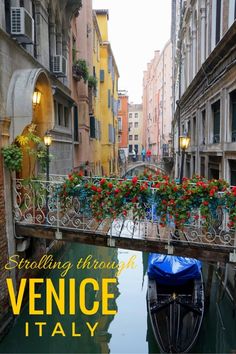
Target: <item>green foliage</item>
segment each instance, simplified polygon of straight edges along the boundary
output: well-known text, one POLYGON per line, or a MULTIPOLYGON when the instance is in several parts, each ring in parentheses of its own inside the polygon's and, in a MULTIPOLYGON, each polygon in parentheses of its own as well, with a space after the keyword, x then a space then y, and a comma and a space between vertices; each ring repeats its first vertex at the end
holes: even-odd
POLYGON ((62 187, 61 193, 61 197, 63 201, 68 197, 77 195, 82 204, 87 204, 87 209, 91 210, 93 216, 100 221, 106 218, 128 217, 129 211, 135 219, 146 218, 158 220, 160 226, 173 225, 179 230, 183 230, 186 225, 201 225, 203 232, 209 232, 210 228, 219 224, 219 216, 225 209, 228 213, 229 217, 228 227, 231 229, 236 228, 236 187, 229 188, 228 183, 222 179, 214 180, 216 179, 208 180, 199 176, 195 176, 191 179, 184 178, 182 184, 177 184, 175 180, 158 172, 154 176, 145 171, 142 177, 133 177, 132 180, 121 180, 106 178, 92 180, 83 178, 82 173, 73 173, 69 175, 62 187))
MULTIPOLYGON (((47 162, 47 151, 46 147, 42 144, 39 144, 36 153, 37 162, 38 161, 41 168, 42 172, 46 172, 47 162)), ((51 160, 52 160, 53 156, 52 154, 49 154, 49 164, 51 160)))
POLYGON ((2 148, 2 153, 4 157, 4 162, 7 168, 11 171, 16 171, 16 172, 20 171, 22 166, 23 154, 21 148, 14 144, 11 145, 7 146, 6 146, 2 148))
POLYGON ((2 149, 2 153, 4 157, 4 161, 7 168, 11 171, 15 171, 19 172, 22 168, 23 152, 27 154, 29 158, 28 167, 29 165, 30 176, 34 172, 35 166, 31 166, 31 161, 30 157, 34 157, 35 161, 34 165, 38 161, 43 173, 46 169, 47 159, 47 151, 42 139, 35 133, 36 129, 36 125, 32 123, 28 127, 28 131, 25 133, 17 136, 14 144, 7 146, 2 149))
POLYGON ((81 59, 80 59, 78 60, 77 60, 75 64, 76 74, 82 78, 83 78, 85 84, 88 81, 89 77, 89 71, 85 60, 81 59))
POLYGON ((94 76, 89 76, 88 81, 88 87, 93 88, 95 91, 97 87, 97 78, 94 76))

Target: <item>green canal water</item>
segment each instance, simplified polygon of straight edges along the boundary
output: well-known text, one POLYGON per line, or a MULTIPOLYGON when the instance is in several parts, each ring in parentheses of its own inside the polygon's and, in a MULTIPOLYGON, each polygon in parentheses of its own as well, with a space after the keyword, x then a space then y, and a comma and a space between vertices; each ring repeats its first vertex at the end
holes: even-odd
MULTIPOLYGON (((67 306, 65 315, 59 315, 57 309, 53 308, 53 315, 39 315, 29 316, 28 304, 25 305, 20 315, 15 321, 14 325, 9 333, 0 344, 0 353, 107 353, 137 353, 160 353, 156 344, 151 330, 146 308, 147 277, 146 272, 148 255, 144 253, 83 245, 73 244, 61 256, 60 260, 69 261, 75 265, 80 258, 85 258, 89 255, 101 261, 110 262, 127 262, 132 256, 136 256, 135 269, 125 269, 117 278, 117 283, 109 285, 109 292, 114 294, 114 299, 109 299, 109 309, 117 310, 116 315, 102 315, 101 306, 95 315, 84 315, 78 308, 75 315, 68 315, 69 309, 68 290, 67 295, 67 306), (57 322, 61 323, 65 336, 58 334, 51 336, 57 322), (44 322, 42 336, 38 336, 38 327, 33 324, 36 322, 44 322), (97 327, 94 331, 93 337, 86 323, 89 323, 92 327, 98 321, 97 327), (76 324, 74 333, 81 335, 72 337, 71 332, 72 321, 76 324), (29 322, 29 337, 25 336, 25 322, 29 322)), ((218 283, 215 281, 212 288, 210 308, 206 312, 198 340, 192 351, 194 353, 230 353, 236 349, 236 318, 233 317, 232 307, 226 295, 217 307, 216 303, 218 283)), ((74 277, 78 286, 84 278, 94 278, 100 286, 103 278, 116 278, 116 270, 101 270, 87 269, 79 270, 74 267, 66 275, 66 281, 74 277)), ((98 300, 101 305, 101 291, 95 292, 88 287, 86 298, 86 308, 92 308, 93 302, 98 300)), ((41 299, 36 299, 37 309, 45 308, 45 289, 43 285, 36 291, 42 294, 41 299)), ((55 287, 60 277, 60 271, 54 271, 44 276, 51 278, 55 287)))

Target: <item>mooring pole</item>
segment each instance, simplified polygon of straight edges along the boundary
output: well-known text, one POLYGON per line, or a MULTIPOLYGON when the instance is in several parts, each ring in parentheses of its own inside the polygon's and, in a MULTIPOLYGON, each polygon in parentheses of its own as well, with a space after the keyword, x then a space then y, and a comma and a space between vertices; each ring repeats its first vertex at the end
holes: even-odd
POLYGON ((211 289, 212 285, 213 274, 214 270, 214 266, 211 264, 209 264, 208 269, 207 281, 206 285, 205 294, 206 302, 206 306, 209 306, 210 302, 211 289))

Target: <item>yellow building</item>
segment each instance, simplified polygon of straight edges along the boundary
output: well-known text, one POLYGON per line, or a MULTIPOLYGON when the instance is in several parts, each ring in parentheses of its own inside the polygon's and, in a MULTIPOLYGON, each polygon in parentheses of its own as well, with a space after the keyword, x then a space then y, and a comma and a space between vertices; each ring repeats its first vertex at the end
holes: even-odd
POLYGON ((93 168, 92 169, 95 175, 102 175, 101 150, 101 130, 102 124, 101 117, 102 119, 101 108, 101 94, 100 85, 101 87, 100 78, 100 67, 101 63, 100 56, 100 48, 102 44, 102 39, 101 34, 99 29, 96 14, 93 10, 93 46, 92 71, 93 71, 92 75, 95 79, 95 86, 91 85, 91 83, 88 84, 89 100, 90 129, 90 162, 93 168))
POLYGON ((101 173, 105 175, 118 174, 118 123, 117 119, 118 109, 118 82, 119 74, 115 59, 108 38, 108 18, 109 20, 108 10, 95 10, 96 21, 94 20, 95 45, 97 48, 97 54, 94 50, 94 70, 96 73, 98 79, 97 92, 97 97, 94 98, 94 114, 97 114, 97 119, 100 123, 100 132, 101 151, 100 148, 95 149, 95 155, 97 158, 101 152, 101 173), (98 50, 98 42, 100 42, 100 47, 98 50), (97 22, 98 28, 95 27, 97 22), (100 30, 100 35, 99 34, 98 29, 100 30), (101 35, 101 42, 99 36, 101 35))

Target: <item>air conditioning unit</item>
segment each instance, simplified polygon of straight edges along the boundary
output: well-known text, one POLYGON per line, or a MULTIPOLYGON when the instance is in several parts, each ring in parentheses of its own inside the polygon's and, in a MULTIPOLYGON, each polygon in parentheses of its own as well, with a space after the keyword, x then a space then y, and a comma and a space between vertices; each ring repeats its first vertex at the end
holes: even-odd
POLYGON ((67 61, 65 57, 61 55, 56 55, 52 57, 52 69, 53 73, 57 75, 58 76, 66 76, 67 72, 67 61))
POLYGON ((19 43, 30 44, 34 43, 34 21, 33 19, 27 10, 23 7, 11 7, 11 35, 15 37, 19 43))

